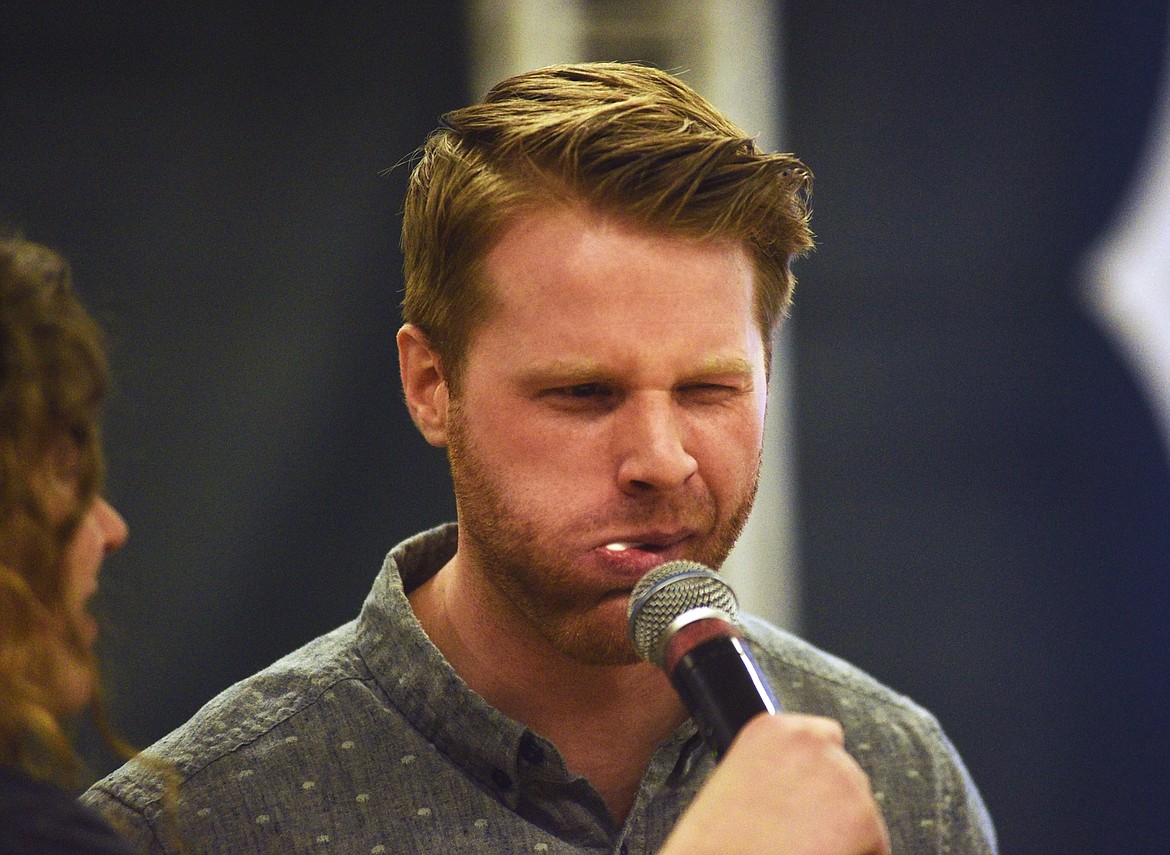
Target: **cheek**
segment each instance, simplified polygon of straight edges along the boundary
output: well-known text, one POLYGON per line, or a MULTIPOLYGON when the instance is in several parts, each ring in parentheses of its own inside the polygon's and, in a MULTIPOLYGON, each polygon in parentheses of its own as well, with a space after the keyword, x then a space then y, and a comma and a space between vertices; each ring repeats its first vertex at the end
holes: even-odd
POLYGON ((583 436, 578 432, 552 439, 548 435, 528 442, 517 448, 513 457, 503 463, 512 483, 540 506, 554 509, 558 512, 566 512, 571 508, 594 502, 606 494, 612 478, 612 467, 608 464, 603 442, 583 436))
POLYGON ((763 414, 746 413, 740 417, 703 426, 697 433, 695 449, 692 453, 698 460, 705 479, 713 485, 724 484, 734 486, 754 476, 759 467, 763 438, 763 414))
POLYGON ((573 482, 604 471, 609 445, 608 428, 604 422, 590 424, 572 421, 552 415, 542 408, 534 407, 523 401, 513 401, 510 406, 481 411, 473 440, 482 457, 501 477, 527 482, 533 489, 542 489, 562 481, 573 482))
POLYGON ((82 610, 85 602, 95 589, 102 553, 102 545, 101 534, 94 522, 88 516, 80 526, 69 544, 64 557, 65 565, 65 589, 63 593, 66 604, 71 611, 82 610))

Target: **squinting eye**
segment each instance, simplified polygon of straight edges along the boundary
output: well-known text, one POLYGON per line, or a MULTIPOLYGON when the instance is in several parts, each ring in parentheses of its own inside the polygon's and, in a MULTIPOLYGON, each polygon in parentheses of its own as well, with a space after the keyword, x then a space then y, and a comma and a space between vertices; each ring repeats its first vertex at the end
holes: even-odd
POLYGON ((586 384, 580 384, 569 387, 566 390, 569 395, 576 398, 583 398, 594 397, 603 394, 607 391, 601 384, 595 383, 590 383, 586 384))
POLYGON ((680 391, 683 395, 690 399, 701 402, 713 402, 722 401, 736 394, 739 390, 733 386, 715 383, 698 383, 683 387, 680 391))
POLYGON ((607 410, 613 406, 617 400, 617 390, 603 382, 590 382, 552 388, 545 393, 546 400, 555 407, 572 412, 599 412, 607 410))

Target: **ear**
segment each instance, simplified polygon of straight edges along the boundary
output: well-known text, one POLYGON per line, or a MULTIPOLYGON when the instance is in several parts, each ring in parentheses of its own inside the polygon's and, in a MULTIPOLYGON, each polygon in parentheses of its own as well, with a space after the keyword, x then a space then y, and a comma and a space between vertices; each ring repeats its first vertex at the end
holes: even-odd
POLYGON ((425 334, 413 324, 406 324, 398 331, 397 340, 401 379, 406 404, 413 421, 427 441, 436 447, 445 447, 447 440, 448 386, 438 355, 431 347, 425 334))

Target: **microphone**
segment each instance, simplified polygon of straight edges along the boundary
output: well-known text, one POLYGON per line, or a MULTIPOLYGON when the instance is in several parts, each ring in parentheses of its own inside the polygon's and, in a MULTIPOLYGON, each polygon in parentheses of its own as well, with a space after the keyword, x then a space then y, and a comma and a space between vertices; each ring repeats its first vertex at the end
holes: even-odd
POLYGON ((728 749, 737 732, 751 718, 762 712, 776 714, 781 708, 737 627, 738 603, 730 586, 711 569, 694 561, 676 560, 661 565, 644 576, 631 593, 627 612, 630 641, 640 656, 665 671, 696 723, 706 743, 720 758, 728 749))

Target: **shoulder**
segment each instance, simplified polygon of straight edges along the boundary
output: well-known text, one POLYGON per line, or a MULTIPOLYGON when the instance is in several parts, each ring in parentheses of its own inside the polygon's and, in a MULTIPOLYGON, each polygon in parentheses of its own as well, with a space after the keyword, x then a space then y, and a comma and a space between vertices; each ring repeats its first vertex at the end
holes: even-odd
POLYGON ((0 855, 11 853, 34 855, 41 853, 75 853, 79 855, 129 855, 129 848, 100 817, 81 805, 68 793, 53 785, 32 778, 11 767, 0 767, 0 855))
POLYGON ((842 724, 852 751, 857 754, 879 749, 887 756, 893 750, 904 764, 913 755, 928 758, 937 752, 952 753, 934 716, 909 698, 885 685, 861 669, 753 616, 745 615, 741 619, 746 635, 784 711, 831 717, 842 724))
POLYGON ((995 852, 995 837, 986 808, 959 755, 933 714, 906 696, 885 685, 861 669, 751 615, 741 617, 747 638, 784 711, 826 716, 842 723, 848 750, 867 773, 894 835, 909 844, 907 851, 935 851, 924 847, 925 837, 943 839, 957 851, 977 853, 995 852))
POLYGON ((190 720, 145 750, 142 755, 92 786, 81 799, 108 816, 113 806, 151 818, 161 812, 168 795, 202 781, 212 781, 279 760, 271 752, 273 745, 292 746, 299 742, 301 733, 319 733, 337 709, 336 697, 339 692, 351 699, 376 692, 372 678, 354 644, 353 621, 287 655, 259 673, 233 685, 208 702, 190 720))
POLYGON ((928 730, 937 730, 938 723, 929 712, 904 695, 883 684, 860 668, 754 616, 741 614, 741 623, 761 666, 773 681, 773 688, 786 711, 828 716, 839 719, 848 719, 860 714, 869 719, 884 721, 891 718, 912 722, 928 730))
POLYGON ((422 688, 442 681, 442 677, 419 678, 437 655, 413 619, 400 576, 405 570, 423 574, 454 541, 454 529, 444 528, 404 541, 389 554, 357 619, 317 639, 216 696, 188 721, 86 792, 82 798, 145 851, 180 851, 183 845, 202 840, 222 851, 270 851, 274 839, 316 839, 339 822, 337 812, 363 808, 371 793, 383 786, 390 755, 404 769, 428 748, 423 734, 409 721, 402 707, 421 694, 414 706, 430 708, 435 699, 422 688), (354 794, 356 809, 334 800, 338 787, 354 794))

